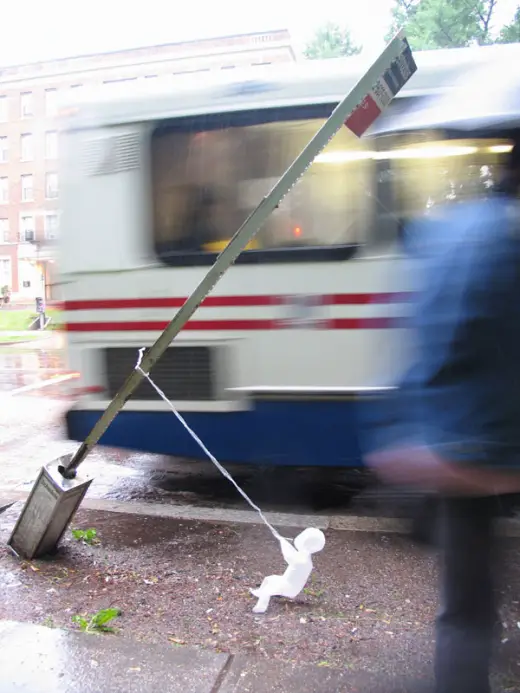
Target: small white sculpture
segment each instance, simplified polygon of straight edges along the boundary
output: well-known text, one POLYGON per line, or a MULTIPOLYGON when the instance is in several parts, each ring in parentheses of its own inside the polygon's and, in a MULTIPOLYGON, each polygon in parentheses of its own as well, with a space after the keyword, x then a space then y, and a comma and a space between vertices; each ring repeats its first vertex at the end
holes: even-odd
POLYGON ((282 554, 288 566, 283 575, 274 575, 266 577, 259 588, 255 590, 251 590, 251 594, 259 600, 253 609, 253 613, 265 613, 269 605, 271 597, 278 596, 294 599, 304 588, 311 574, 313 567, 311 555, 324 549, 325 543, 325 536, 321 530, 314 528, 307 528, 294 539, 294 547, 285 538, 280 540, 282 554))

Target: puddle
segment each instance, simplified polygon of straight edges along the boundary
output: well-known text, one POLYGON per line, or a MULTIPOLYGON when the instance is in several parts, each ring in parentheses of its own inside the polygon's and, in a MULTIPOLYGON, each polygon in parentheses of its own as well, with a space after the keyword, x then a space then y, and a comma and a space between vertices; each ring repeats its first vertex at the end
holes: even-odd
POLYGON ((64 353, 61 349, 51 348, 44 342, 44 346, 36 348, 0 348, 0 391, 8 391, 36 383, 53 375, 63 372, 65 365, 64 353))

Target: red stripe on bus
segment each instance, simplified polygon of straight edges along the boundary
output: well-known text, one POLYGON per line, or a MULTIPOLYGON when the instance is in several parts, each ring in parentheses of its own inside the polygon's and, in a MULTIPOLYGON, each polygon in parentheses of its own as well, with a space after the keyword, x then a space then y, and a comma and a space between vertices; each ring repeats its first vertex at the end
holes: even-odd
POLYGON ((412 298, 412 292, 389 292, 385 293, 369 293, 335 294, 326 297, 328 305, 375 305, 401 303, 409 302, 412 298))
POLYGON ((343 318, 331 319, 329 322, 328 329, 341 330, 356 330, 379 329, 394 329, 404 327, 406 322, 404 318, 389 318, 381 317, 379 318, 343 318))
MULTIPOLYGON (((183 297, 157 297, 155 298, 131 298, 109 299, 75 300, 65 301, 63 306, 65 311, 94 310, 179 308, 188 300, 183 297)), ((408 292, 394 292, 392 293, 367 293, 327 294, 318 296, 320 305, 371 305, 408 302, 412 294, 408 292)), ((236 295, 234 296, 212 296, 205 299, 201 305, 205 307, 256 307, 282 305, 291 301, 291 295, 236 295)))
MULTIPOLYGON (((191 320, 182 329, 194 331, 248 331, 289 329, 299 327, 298 323, 285 320, 263 319, 240 319, 236 320, 191 320)), ((81 332, 160 331, 164 330, 169 323, 165 321, 126 321, 124 322, 87 322, 69 323, 65 326, 68 332, 81 332)), ((340 318, 316 321, 316 327, 322 329, 345 330, 383 329, 390 329, 404 326, 404 320, 400 318, 340 318)), ((306 329, 313 329, 313 324, 309 323, 306 329)))
MULTIPOLYGON (((168 321, 127 321, 123 322, 93 322, 67 323, 66 330, 70 332, 96 332, 119 331, 163 331, 169 323, 168 321)), ((267 330, 274 329, 278 321, 269 319, 261 320, 238 320, 193 320, 188 322, 183 328, 183 330, 198 330, 202 331, 215 330, 238 331, 242 330, 246 331, 253 330, 267 330)))
MULTIPOLYGON (((132 298, 88 300, 74 300, 65 302, 65 310, 71 311, 82 310, 93 310, 145 308, 179 308, 184 304, 187 299, 186 297, 158 297, 154 298, 132 298)), ((270 296, 221 296, 209 297, 204 300, 202 304, 207 307, 264 306, 270 306, 277 303, 276 297, 270 296)))

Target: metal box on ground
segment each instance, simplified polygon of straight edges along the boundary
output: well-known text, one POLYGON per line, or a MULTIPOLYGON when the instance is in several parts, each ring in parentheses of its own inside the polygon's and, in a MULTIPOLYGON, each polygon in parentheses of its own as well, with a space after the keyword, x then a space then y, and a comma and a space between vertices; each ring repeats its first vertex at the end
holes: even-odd
POLYGON ((43 467, 27 500, 19 518, 8 541, 8 547, 18 556, 29 560, 51 553, 57 546, 93 480, 86 478, 65 479, 58 471, 59 465, 67 465, 73 455, 66 455, 43 467))

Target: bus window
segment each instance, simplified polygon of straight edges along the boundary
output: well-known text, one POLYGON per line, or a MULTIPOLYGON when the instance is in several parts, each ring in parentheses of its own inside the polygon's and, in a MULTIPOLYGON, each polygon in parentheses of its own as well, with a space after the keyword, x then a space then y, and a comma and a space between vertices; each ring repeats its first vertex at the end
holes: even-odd
MULTIPOLYGON (((227 115, 225 126, 200 128, 192 118, 190 127, 162 127, 155 132, 152 141, 152 174, 154 201, 154 240, 157 254, 165 262, 175 264, 184 256, 191 255, 194 264, 204 256, 222 250, 235 232, 323 124, 324 120, 317 118, 233 125, 233 116, 227 115)), ((351 248, 363 242, 372 216, 371 190, 373 162, 366 144, 344 128, 335 137, 265 223, 248 249, 255 252, 259 262, 281 252, 290 261, 290 250, 302 250, 351 248)))
POLYGON ((453 204, 489 195, 499 180, 505 155, 510 151, 511 145, 507 140, 489 139, 470 139, 448 140, 431 135, 419 142, 409 137, 380 138, 385 142, 378 142, 378 158, 387 162, 387 170, 391 170, 391 178, 393 190, 393 211, 399 222, 404 224, 417 217, 432 212, 441 205, 453 204))

